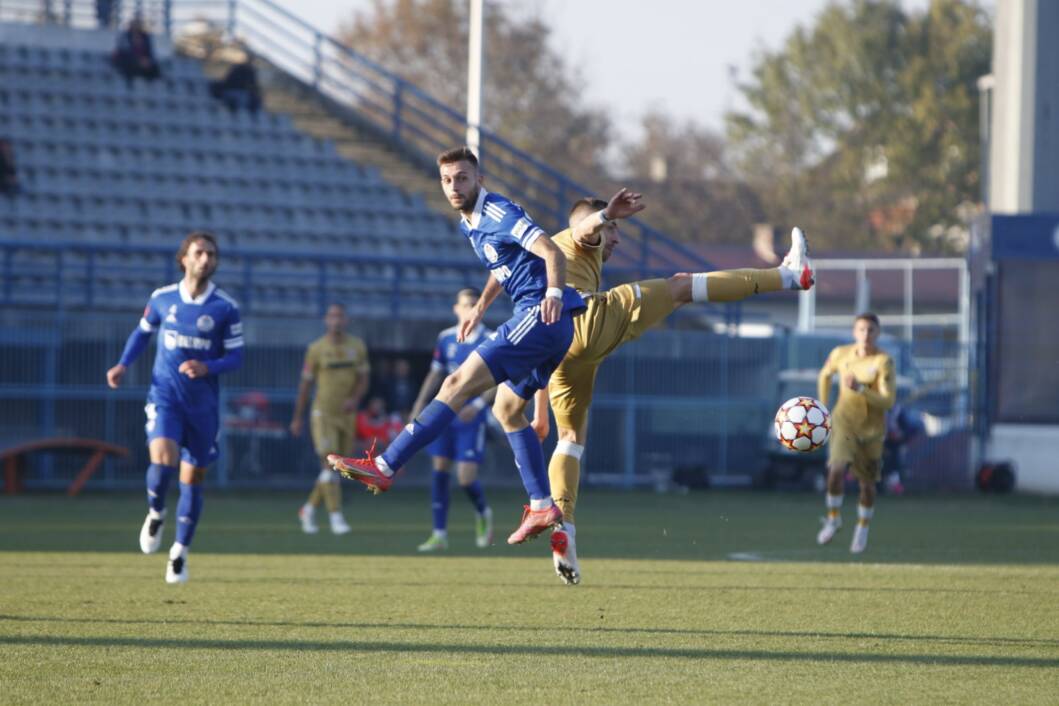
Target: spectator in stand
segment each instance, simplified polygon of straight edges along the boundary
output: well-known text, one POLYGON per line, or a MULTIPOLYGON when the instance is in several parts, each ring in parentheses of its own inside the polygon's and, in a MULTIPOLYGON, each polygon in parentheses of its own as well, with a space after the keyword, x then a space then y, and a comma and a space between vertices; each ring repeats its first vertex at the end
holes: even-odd
POLYGON ((369 401, 367 407, 358 412, 356 419, 356 431, 357 439, 365 449, 369 448, 376 442, 383 444, 388 444, 400 433, 404 425, 403 419, 399 415, 388 413, 384 399, 380 397, 372 397, 369 401))
POLYGON ((223 79, 211 82, 209 90, 212 97, 224 103, 230 112, 234 113, 238 110, 246 110, 252 114, 256 115, 261 106, 261 99, 256 70, 252 62, 252 56, 248 53, 242 62, 232 65, 223 79))
POLYGON ((160 68, 154 56, 151 36, 146 30, 141 19, 137 17, 130 22, 127 30, 119 34, 117 44, 111 58, 112 63, 117 71, 125 77, 127 83, 131 88, 134 77, 139 77, 149 80, 154 80, 161 76, 160 68))
POLYGON ((389 409, 395 413, 400 414, 402 418, 407 419, 418 394, 418 386, 411 376, 411 367, 409 361, 403 358, 399 358, 394 361, 393 374, 389 381, 387 393, 387 401, 389 409))
POLYGON ((114 19, 120 15, 121 4, 121 0, 96 0, 95 5, 97 22, 100 29, 107 29, 111 27, 114 19))
POLYGON ((0 138, 0 193, 11 196, 19 192, 21 187, 18 178, 15 164, 13 147, 10 141, 6 138, 0 138))

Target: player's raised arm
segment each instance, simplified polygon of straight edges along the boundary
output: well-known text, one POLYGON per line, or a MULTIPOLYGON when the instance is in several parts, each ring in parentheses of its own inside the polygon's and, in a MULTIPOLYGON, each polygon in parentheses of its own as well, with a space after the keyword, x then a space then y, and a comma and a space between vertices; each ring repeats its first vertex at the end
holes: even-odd
POLYGON ((605 208, 589 214, 574 226, 572 233, 574 240, 580 245, 587 247, 598 247, 602 245, 602 229, 609 223, 616 220, 630 217, 643 210, 646 206, 642 201, 642 194, 629 191, 623 187, 612 197, 605 208))
POLYGON ((561 315, 563 306, 563 291, 566 279, 566 259, 562 252, 549 237, 537 237, 528 250, 545 261, 547 277, 547 288, 545 296, 541 303, 541 321, 547 325, 551 325, 558 321, 561 315))
POLYGON ((463 343, 481 322, 486 311, 502 290, 502 286, 491 272, 482 291, 469 317, 460 319, 457 341, 463 343))

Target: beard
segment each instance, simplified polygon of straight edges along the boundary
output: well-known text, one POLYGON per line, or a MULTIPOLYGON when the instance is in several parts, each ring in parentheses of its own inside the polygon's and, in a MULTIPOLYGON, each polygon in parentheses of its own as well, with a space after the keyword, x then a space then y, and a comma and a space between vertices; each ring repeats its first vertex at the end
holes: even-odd
POLYGON ((469 194, 459 206, 454 206, 454 209, 460 212, 468 215, 472 213, 474 209, 478 199, 480 191, 480 186, 475 188, 473 192, 469 194))

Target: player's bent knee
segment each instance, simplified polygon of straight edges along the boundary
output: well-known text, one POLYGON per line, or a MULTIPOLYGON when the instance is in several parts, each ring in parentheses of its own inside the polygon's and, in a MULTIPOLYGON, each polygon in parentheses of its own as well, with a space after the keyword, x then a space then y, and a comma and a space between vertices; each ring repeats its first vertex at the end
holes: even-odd
POLYGON ((674 302, 681 304, 690 303, 692 300, 692 278, 690 274, 686 273, 678 273, 668 278, 667 283, 674 302))

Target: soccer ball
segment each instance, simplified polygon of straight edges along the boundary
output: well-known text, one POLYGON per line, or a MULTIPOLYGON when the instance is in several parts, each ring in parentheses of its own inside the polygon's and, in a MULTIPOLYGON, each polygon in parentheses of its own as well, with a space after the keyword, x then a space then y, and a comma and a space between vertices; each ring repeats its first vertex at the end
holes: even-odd
POLYGON ((829 411, 822 403, 811 397, 802 396, 789 399, 778 410, 775 417, 775 429, 777 438, 782 445, 789 449, 800 452, 812 452, 827 443, 831 432, 831 419, 829 411))

